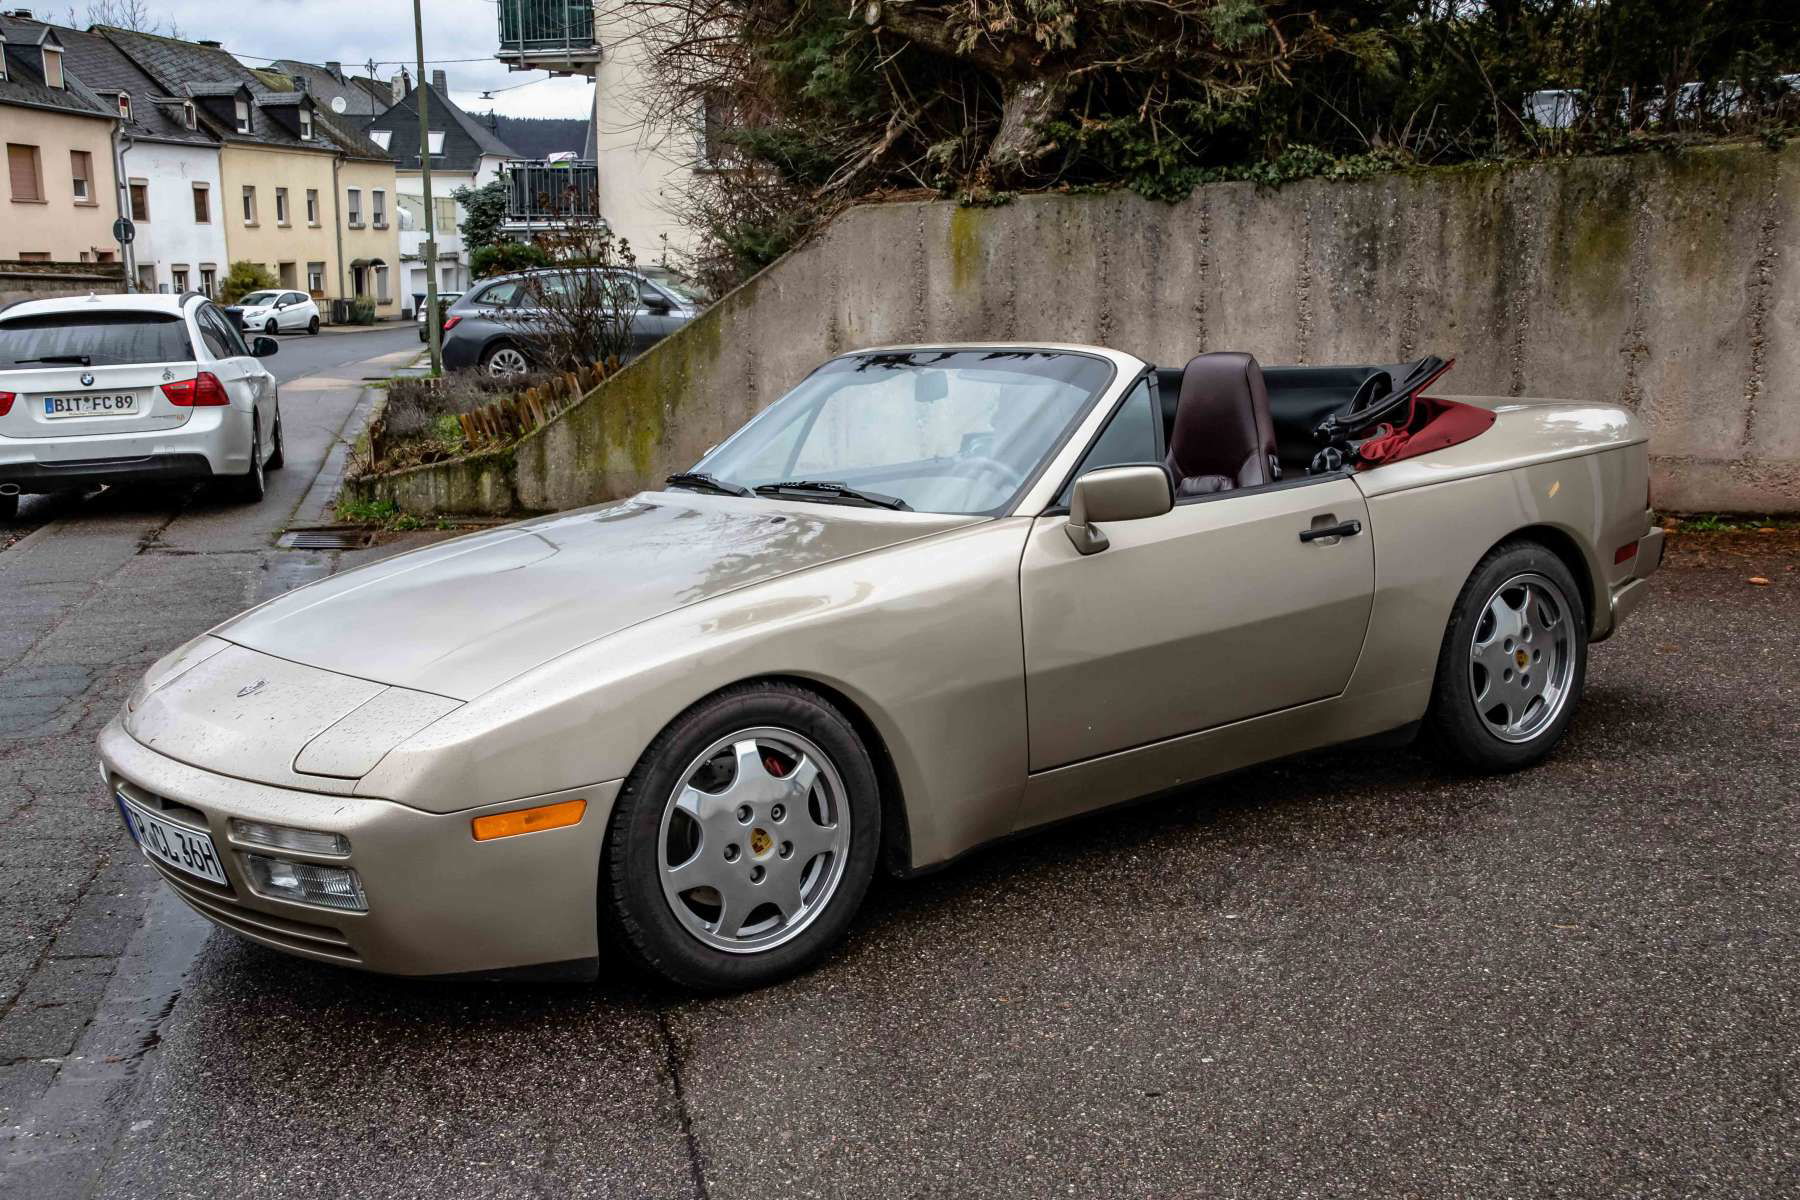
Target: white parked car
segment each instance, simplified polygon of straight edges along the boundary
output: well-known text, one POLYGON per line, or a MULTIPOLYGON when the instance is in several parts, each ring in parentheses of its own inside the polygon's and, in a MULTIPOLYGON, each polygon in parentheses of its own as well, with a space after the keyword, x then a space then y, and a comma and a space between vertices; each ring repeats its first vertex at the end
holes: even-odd
MULTIPOLYGON (((423 344, 429 340, 426 318, 429 305, 422 299, 417 306, 415 316, 420 340, 423 344)), ((439 291, 437 295, 440 318, 464 293, 459 290, 454 291, 439 291)))
POLYGON ((257 359, 275 354, 279 344, 268 336, 245 337, 223 311, 200 294, 180 295, 97 295, 17 302, 0 309, 0 520, 15 515, 20 494, 78 490, 92 485, 202 479, 221 479, 241 501, 258 502, 264 494, 264 471, 283 465, 283 437, 276 379, 257 359))
POLYGON ((273 334, 280 332, 305 332, 316 335, 319 331, 321 321, 317 304, 307 295, 300 291, 275 289, 254 292, 245 296, 236 304, 225 309, 245 331, 273 334))

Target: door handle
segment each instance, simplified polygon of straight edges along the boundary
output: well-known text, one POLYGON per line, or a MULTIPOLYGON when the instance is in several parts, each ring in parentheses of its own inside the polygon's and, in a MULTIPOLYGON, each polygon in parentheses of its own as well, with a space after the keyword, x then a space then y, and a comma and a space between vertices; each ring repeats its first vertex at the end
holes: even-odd
POLYGON ((1335 525, 1312 528, 1299 532, 1299 539, 1303 542, 1312 542, 1321 539, 1354 536, 1362 532, 1362 525, 1359 520, 1351 519, 1335 525))

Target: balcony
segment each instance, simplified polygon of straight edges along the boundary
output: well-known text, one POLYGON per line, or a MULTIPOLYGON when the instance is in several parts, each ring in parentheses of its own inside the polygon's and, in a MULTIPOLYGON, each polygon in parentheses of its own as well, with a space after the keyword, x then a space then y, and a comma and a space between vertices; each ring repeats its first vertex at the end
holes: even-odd
POLYGON ((549 230, 573 224, 592 224, 600 219, 597 165, 591 161, 567 160, 511 161, 502 167, 508 190, 508 205, 501 229, 514 233, 527 233, 535 229, 549 230))
POLYGON ((500 44, 495 56, 513 70, 546 70, 558 74, 594 75, 603 54, 595 36, 593 0, 497 0, 500 44))

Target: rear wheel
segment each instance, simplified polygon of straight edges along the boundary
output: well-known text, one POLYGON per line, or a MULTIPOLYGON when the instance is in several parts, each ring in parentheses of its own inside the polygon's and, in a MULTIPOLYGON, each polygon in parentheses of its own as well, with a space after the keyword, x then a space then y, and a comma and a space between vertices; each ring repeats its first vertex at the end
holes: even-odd
POLYGON ((251 451, 251 467, 247 473, 232 482, 231 493, 238 502, 249 504, 261 502, 266 492, 265 467, 263 457, 259 418, 253 416, 253 425, 251 451))
POLYGON ((843 715, 820 696, 790 684, 765 684, 730 689, 688 710, 654 741, 628 779, 613 810, 603 863, 603 907, 628 951, 650 970, 682 986, 713 991, 759 986, 802 968, 841 937, 861 903, 874 873, 881 820, 878 787, 868 753, 843 715))
POLYGON ((307 328, 308 335, 318 335, 320 327, 320 321, 319 316, 315 315, 310 318, 307 328))
POLYGON ((1465 584, 1442 644, 1427 726, 1435 745, 1451 759, 1480 771, 1512 771, 1540 761, 1555 747, 1571 722, 1584 686, 1587 649, 1587 616, 1578 585, 1563 560, 1539 543, 1519 541, 1502 544, 1485 557, 1465 584))
POLYGON ((488 375, 498 378, 509 378, 529 373, 530 365, 523 352, 512 343, 502 342, 489 347, 482 355, 481 367, 488 375))
POLYGON ((19 504, 19 497, 15 494, 0 495, 0 521, 10 521, 16 517, 19 504))

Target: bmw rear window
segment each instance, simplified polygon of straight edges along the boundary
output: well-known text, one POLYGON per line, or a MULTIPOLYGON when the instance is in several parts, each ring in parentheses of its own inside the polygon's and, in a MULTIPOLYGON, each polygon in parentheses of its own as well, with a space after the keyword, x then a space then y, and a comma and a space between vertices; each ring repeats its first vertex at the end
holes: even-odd
POLYGON ((0 322, 0 370, 65 365, 108 366, 189 361, 194 359, 185 321, 180 316, 138 312, 114 312, 106 313, 62 313, 22 316, 0 322))

